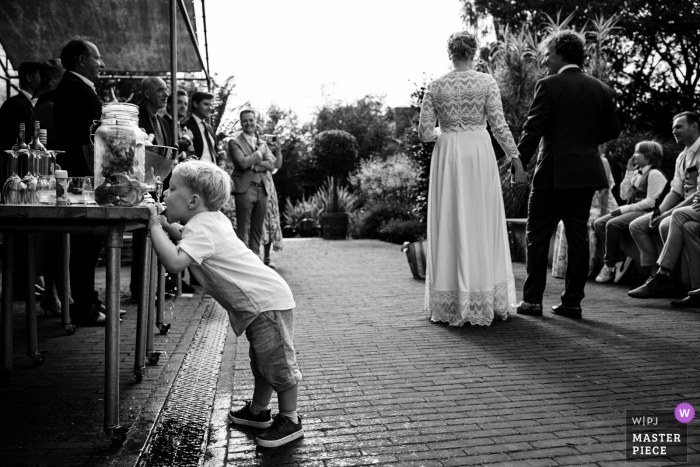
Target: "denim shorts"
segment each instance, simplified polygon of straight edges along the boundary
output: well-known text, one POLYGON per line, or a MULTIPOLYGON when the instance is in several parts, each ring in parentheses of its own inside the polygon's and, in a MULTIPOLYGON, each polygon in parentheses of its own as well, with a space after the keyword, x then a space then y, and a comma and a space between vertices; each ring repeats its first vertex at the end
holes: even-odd
POLYGON ((292 387, 302 380, 302 375, 297 364, 293 340, 294 329, 293 322, 293 309, 279 311, 275 310, 262 312, 249 324, 245 331, 250 347, 249 354, 252 373, 255 378, 262 378, 268 382, 275 392, 280 392, 292 387))

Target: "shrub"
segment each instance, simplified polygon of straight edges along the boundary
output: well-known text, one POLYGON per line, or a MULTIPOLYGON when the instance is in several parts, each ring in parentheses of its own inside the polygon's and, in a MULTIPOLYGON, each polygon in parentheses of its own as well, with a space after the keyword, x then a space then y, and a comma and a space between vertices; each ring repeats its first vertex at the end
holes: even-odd
POLYGON ((364 202, 371 205, 382 202, 393 204, 407 204, 411 202, 414 190, 418 183, 419 165, 405 154, 398 153, 383 160, 372 158, 362 161, 358 169, 349 177, 349 181, 364 202))
POLYGON ((419 220, 414 218, 405 220, 393 218, 382 224, 378 232, 380 240, 401 245, 405 242, 411 242, 426 239, 426 226, 419 220))
POLYGON ((355 137, 345 131, 337 130, 327 130, 319 133, 314 137, 311 156, 311 161, 321 177, 326 177, 331 176, 342 182, 347 179, 349 173, 355 169, 358 159, 358 149, 355 137))
POLYGON ((314 195, 308 199, 304 195, 302 198, 293 204, 288 196, 286 199, 285 208, 283 213, 284 229, 284 234, 294 234, 298 233, 304 237, 306 231, 313 231, 312 226, 317 226, 320 208, 314 195), (307 221, 302 223, 305 219, 307 221))
POLYGON ((383 224, 393 219, 408 220, 412 217, 408 211, 408 207, 404 206, 400 206, 393 204, 378 204, 369 208, 362 217, 360 228, 360 234, 361 238, 379 238, 379 230, 383 224))
POLYGON ((357 196, 349 191, 348 187, 343 187, 338 185, 333 177, 328 177, 325 182, 317 191, 313 198, 320 212, 327 213, 337 212, 340 213, 350 213, 356 210, 359 200, 357 196), (334 190, 337 194, 337 208, 333 208, 333 194, 334 190))

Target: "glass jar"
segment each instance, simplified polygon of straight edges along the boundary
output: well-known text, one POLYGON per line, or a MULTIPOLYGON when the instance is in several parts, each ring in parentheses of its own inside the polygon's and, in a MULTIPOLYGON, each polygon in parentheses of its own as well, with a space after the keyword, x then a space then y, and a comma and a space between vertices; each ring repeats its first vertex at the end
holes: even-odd
POLYGON ((95 186, 100 186, 114 174, 124 174, 130 179, 135 179, 142 183, 145 183, 145 143, 147 136, 138 126, 138 106, 126 103, 108 103, 103 106, 100 125, 95 132, 94 167, 95 186))

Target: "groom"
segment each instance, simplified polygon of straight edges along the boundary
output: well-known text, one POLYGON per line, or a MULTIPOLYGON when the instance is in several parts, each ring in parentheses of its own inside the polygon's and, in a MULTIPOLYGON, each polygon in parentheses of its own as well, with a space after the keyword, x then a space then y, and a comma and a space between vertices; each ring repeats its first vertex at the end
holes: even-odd
POLYGON ((560 220, 564 222, 568 247, 568 263, 564 291, 559 305, 552 307, 552 313, 573 318, 581 318, 581 302, 588 273, 589 251, 587 223, 594 193, 598 189, 608 188, 608 181, 598 150, 598 145, 616 138, 621 131, 611 90, 606 84, 582 72, 585 55, 585 41, 582 36, 572 30, 561 30, 550 35, 544 42, 545 57, 543 63, 548 69, 548 75, 537 83, 534 97, 518 148, 521 158, 512 160, 516 170, 523 170, 535 153, 541 140, 543 144, 534 175, 529 201, 526 231, 527 255, 527 276, 523 289, 523 300, 517 305, 517 314, 542 315, 542 300, 546 285, 547 265, 550 239, 560 220))

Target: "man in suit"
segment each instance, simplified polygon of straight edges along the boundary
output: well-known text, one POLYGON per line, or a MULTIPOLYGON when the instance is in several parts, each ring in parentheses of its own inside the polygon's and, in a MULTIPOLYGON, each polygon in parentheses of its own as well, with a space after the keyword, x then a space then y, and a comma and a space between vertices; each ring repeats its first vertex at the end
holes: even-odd
POLYGON ((191 98, 192 108, 191 106, 192 114, 190 118, 183 122, 183 126, 192 132, 192 143, 195 155, 197 159, 217 164, 217 160, 216 139, 214 131, 207 121, 211 113, 211 108, 213 95, 207 92, 198 91, 193 93, 191 98))
MULTIPOLYGON (((234 197, 237 223, 236 234, 255 254, 259 256, 262 234, 262 230, 267 208, 268 197, 271 192, 271 180, 264 172, 274 170, 276 159, 267 145, 256 133, 255 113, 251 110, 243 110, 240 115, 240 120, 243 131, 239 136, 229 141, 228 150, 233 166, 232 178, 233 184, 232 192, 234 197)), ((279 145, 275 142, 275 149, 279 152, 279 145)))
POLYGON ((33 95, 41 82, 40 69, 40 62, 24 62, 19 66, 18 73, 20 90, 18 94, 7 99, 0 108, 0 151, 11 149, 16 142, 19 132, 19 123, 25 123, 25 139, 27 143, 33 130, 31 123, 31 116, 36 100, 33 95))
MULTIPOLYGON (((71 40, 63 49, 60 56, 61 61, 66 71, 58 85, 55 92, 53 114, 58 135, 57 146, 66 152, 59 156, 57 161, 61 168, 68 171, 69 177, 93 176, 92 171, 86 161, 82 146, 91 145, 90 130, 94 120, 101 119, 102 101, 96 93, 95 84, 104 65, 97 47, 92 43, 82 40, 71 40)), ((71 316, 74 324, 85 326, 104 326, 105 320, 104 307, 97 298, 97 293, 94 289, 95 271, 103 238, 98 236, 70 234, 70 288, 74 304, 71 308, 71 316)))
POLYGON ((568 262, 564 291, 559 305, 552 308, 553 313, 572 318, 581 318, 581 303, 588 271, 589 251, 587 224, 593 196, 596 190, 609 187, 604 167, 598 152, 598 145, 617 137, 620 131, 612 90, 604 83, 586 74, 581 70, 585 56, 585 41, 581 35, 571 30, 562 30, 554 33, 545 40, 546 54, 543 63, 548 69, 548 75, 537 83, 534 97, 519 145, 520 159, 512 159, 517 173, 522 171, 537 150, 541 139, 543 144, 533 179, 529 202, 526 230, 527 256, 527 276, 523 289, 523 300, 517 306, 518 314, 541 315, 543 294, 546 286, 547 264, 550 239, 561 219, 564 223, 568 244, 568 262))

